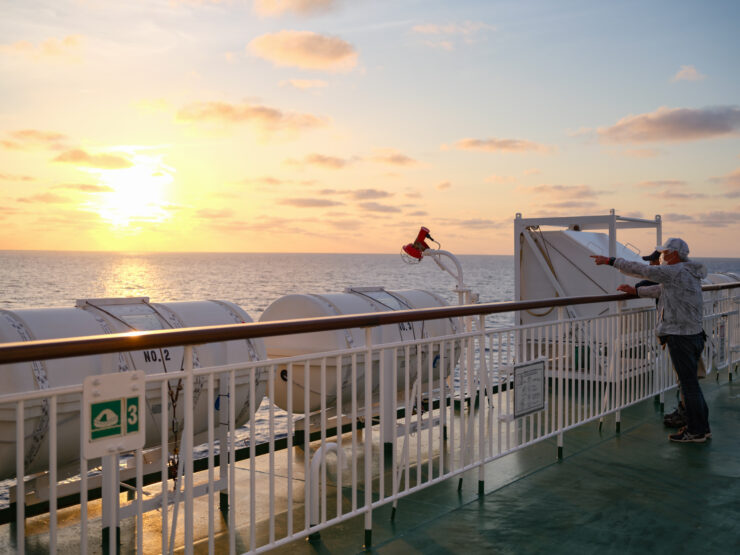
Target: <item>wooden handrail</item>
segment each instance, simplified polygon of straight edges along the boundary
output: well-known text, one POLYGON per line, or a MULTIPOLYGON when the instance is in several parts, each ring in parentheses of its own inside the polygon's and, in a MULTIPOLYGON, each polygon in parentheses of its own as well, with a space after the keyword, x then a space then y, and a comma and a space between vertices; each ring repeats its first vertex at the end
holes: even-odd
MULTIPOLYGON (((638 297, 626 294, 570 297, 523 301, 515 301, 405 310, 386 312, 250 323, 122 333, 80 337, 18 342, 0 344, 0 365, 13 363, 159 348, 176 345, 191 345, 225 341, 353 328, 361 328, 406 322, 492 314, 541 308, 630 300, 638 297)), ((703 286, 703 291, 714 291, 740 287, 740 282, 703 286)))

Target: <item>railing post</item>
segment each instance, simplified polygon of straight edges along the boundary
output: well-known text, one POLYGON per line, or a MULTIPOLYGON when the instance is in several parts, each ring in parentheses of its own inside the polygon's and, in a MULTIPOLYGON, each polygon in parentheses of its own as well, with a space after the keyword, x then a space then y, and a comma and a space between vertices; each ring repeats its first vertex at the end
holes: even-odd
POLYGON ((613 338, 613 350, 615 373, 615 393, 617 409, 615 413, 615 431, 618 435, 621 430, 621 407, 624 403, 622 386, 623 374, 623 356, 622 352, 624 348, 623 333, 624 331, 622 323, 623 317, 623 301, 616 302, 616 314, 615 335, 613 338))
POLYGON ((112 555, 114 553, 120 553, 119 501, 119 459, 117 454, 102 456, 102 550, 104 554, 112 555))
POLYGON ((193 347, 189 345, 184 348, 185 395, 184 424, 181 454, 184 458, 184 474, 185 500, 184 545, 186 555, 191 555, 193 551, 193 446, 194 412, 193 391, 194 387, 193 370, 193 347))
MULTIPOLYGON (((219 378, 218 422, 219 424, 218 434, 219 442, 219 511, 226 517, 228 516, 229 506, 228 483, 229 474, 228 431, 228 424, 229 406, 231 401, 226 376, 222 374, 219 378)), ((255 401, 250 397, 250 403, 255 401)))
POLYGON ((485 437, 486 419, 493 405, 492 393, 486 356, 485 316, 480 315, 478 320, 479 342, 479 357, 477 394, 479 415, 478 452, 479 459, 478 476, 478 492, 481 497, 484 493, 484 485, 485 469, 482 461, 485 459, 485 437), (481 386, 483 390, 481 395, 481 386))
POLYGON ((372 424, 372 374, 373 370, 372 353, 372 328, 366 326, 365 330, 365 365, 364 380, 365 384, 364 391, 364 415, 365 419, 364 432, 364 482, 365 517, 364 521, 365 527, 365 538, 364 545, 365 549, 369 549, 372 544, 372 424))
POLYGON ((564 396, 565 375, 564 364, 564 350, 562 346, 564 340, 563 336, 564 330, 563 320, 565 316, 565 311, 564 307, 558 307, 558 319, 556 335, 556 348, 558 396, 557 401, 558 408, 557 415, 558 420, 557 424, 558 430, 557 440, 558 452, 558 460, 562 460, 564 447, 563 443, 564 403, 565 401, 564 396))

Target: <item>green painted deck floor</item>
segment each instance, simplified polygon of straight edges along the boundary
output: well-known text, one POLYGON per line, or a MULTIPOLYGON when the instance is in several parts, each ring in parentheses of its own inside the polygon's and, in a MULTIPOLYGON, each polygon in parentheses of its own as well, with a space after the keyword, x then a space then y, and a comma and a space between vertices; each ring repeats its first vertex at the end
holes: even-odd
MULTIPOLYGON (((405 498, 399 503, 394 524, 390 522, 390 505, 374 511, 371 550, 363 551, 364 521, 360 517, 322 532, 320 544, 297 541, 274 552, 279 553, 315 553, 338 554, 368 552, 383 554, 508 553, 652 553, 740 553, 740 381, 729 381, 724 371, 718 384, 712 376, 701 384, 709 406, 713 438, 704 444, 679 444, 668 442, 658 402, 647 401, 623 411, 620 435, 616 435, 613 415, 605 420, 600 434, 598 423, 590 423, 565 435, 563 461, 556 461, 557 447, 553 439, 486 465, 485 496, 477 496, 477 471, 466 473, 460 493, 456 478, 405 498)), ((675 405, 674 393, 666 395, 666 411, 675 405)))

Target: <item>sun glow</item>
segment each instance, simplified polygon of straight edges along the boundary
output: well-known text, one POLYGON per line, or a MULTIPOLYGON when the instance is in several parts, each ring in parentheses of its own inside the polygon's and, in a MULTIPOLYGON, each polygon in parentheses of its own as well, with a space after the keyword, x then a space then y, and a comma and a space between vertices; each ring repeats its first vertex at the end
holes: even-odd
POLYGON ((113 170, 96 170, 99 174, 99 185, 107 187, 112 191, 100 195, 100 199, 92 207, 101 217, 117 227, 131 227, 139 223, 161 222, 170 216, 166 206, 172 203, 168 200, 169 186, 174 182, 174 169, 163 164, 158 156, 135 154, 129 158, 133 163, 132 167, 113 170))

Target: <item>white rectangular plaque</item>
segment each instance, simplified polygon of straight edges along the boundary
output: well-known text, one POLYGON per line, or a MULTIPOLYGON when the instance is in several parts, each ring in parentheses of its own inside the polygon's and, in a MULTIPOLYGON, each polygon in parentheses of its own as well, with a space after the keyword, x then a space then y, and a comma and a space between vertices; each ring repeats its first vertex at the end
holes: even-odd
POLYGON ((544 410, 545 406, 545 359, 527 362, 514 366, 514 417, 519 418, 528 414, 544 410))
POLYGON ((144 407, 145 375, 143 371, 126 372, 89 376, 83 381, 83 398, 82 417, 85 424, 84 453, 85 458, 89 459, 142 448, 145 442, 145 420, 143 411, 144 407))

